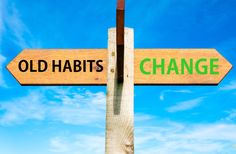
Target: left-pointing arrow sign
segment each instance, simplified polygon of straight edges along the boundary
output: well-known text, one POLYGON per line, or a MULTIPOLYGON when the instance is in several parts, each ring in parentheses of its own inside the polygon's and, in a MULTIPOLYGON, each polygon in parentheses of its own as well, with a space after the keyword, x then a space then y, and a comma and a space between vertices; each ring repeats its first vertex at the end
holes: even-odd
POLYGON ((21 85, 102 85, 106 84, 107 64, 107 49, 53 49, 43 50, 39 49, 35 50, 26 49, 21 52, 13 61, 11 61, 7 67, 8 69, 21 85))

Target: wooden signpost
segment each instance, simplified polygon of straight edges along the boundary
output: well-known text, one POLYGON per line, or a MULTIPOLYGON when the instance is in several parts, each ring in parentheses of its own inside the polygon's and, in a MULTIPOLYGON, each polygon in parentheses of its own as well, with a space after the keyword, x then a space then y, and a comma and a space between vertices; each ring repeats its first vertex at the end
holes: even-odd
POLYGON ((124 28, 125 3, 124 0, 118 0, 117 9, 117 23, 116 28, 109 29, 108 36, 108 49, 25 49, 12 61, 7 66, 8 69, 21 85, 107 85, 106 122, 106 154, 134 154, 134 85, 186 85, 213 84, 217 85, 222 80, 232 67, 230 63, 214 49, 134 49, 134 34, 133 29, 128 28, 124 28))

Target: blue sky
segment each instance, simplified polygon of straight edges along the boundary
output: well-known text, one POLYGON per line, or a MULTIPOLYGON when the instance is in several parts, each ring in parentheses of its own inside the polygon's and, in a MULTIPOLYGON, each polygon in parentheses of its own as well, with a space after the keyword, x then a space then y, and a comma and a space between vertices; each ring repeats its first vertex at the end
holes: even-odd
MULTIPOLYGON (((21 87, 4 67, 24 48, 107 48, 107 29, 115 26, 115 14, 116 0, 79 0, 56 1, 43 0, 39 1, 33 0, 0 0, 0 92, 1 96, 0 103, 0 154, 88 154, 92 153, 99 154, 104 153, 105 113, 106 87, 29 87, 21 87)), ((135 153, 140 154, 157 154, 236 154, 236 72, 234 68, 218 86, 141 86, 135 87, 135 153)), ((231 64, 236 65, 236 21, 236 2, 232 0, 157 0, 149 0, 141 1, 127 0, 126 11, 126 26, 134 28, 135 32, 135 48, 216 48, 231 64)))

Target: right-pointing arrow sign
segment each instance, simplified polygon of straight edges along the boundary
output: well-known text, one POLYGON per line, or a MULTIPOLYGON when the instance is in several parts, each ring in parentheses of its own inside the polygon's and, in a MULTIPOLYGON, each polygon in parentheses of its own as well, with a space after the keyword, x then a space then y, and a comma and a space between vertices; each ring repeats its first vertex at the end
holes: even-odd
POLYGON ((141 85, 150 84, 167 84, 169 85, 174 84, 178 85, 179 84, 218 84, 226 75, 230 70, 232 66, 229 62, 214 49, 135 49, 135 77, 135 84, 141 85))

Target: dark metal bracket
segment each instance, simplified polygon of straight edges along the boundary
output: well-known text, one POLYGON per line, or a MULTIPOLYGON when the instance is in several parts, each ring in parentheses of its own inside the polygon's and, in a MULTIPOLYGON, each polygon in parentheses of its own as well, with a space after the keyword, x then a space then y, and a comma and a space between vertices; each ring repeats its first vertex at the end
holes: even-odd
POLYGON ((125 19, 125 0, 118 0, 116 14, 116 38, 117 56, 117 72, 118 82, 120 83, 124 81, 124 36, 125 30, 124 26, 125 22, 124 17, 125 19))

